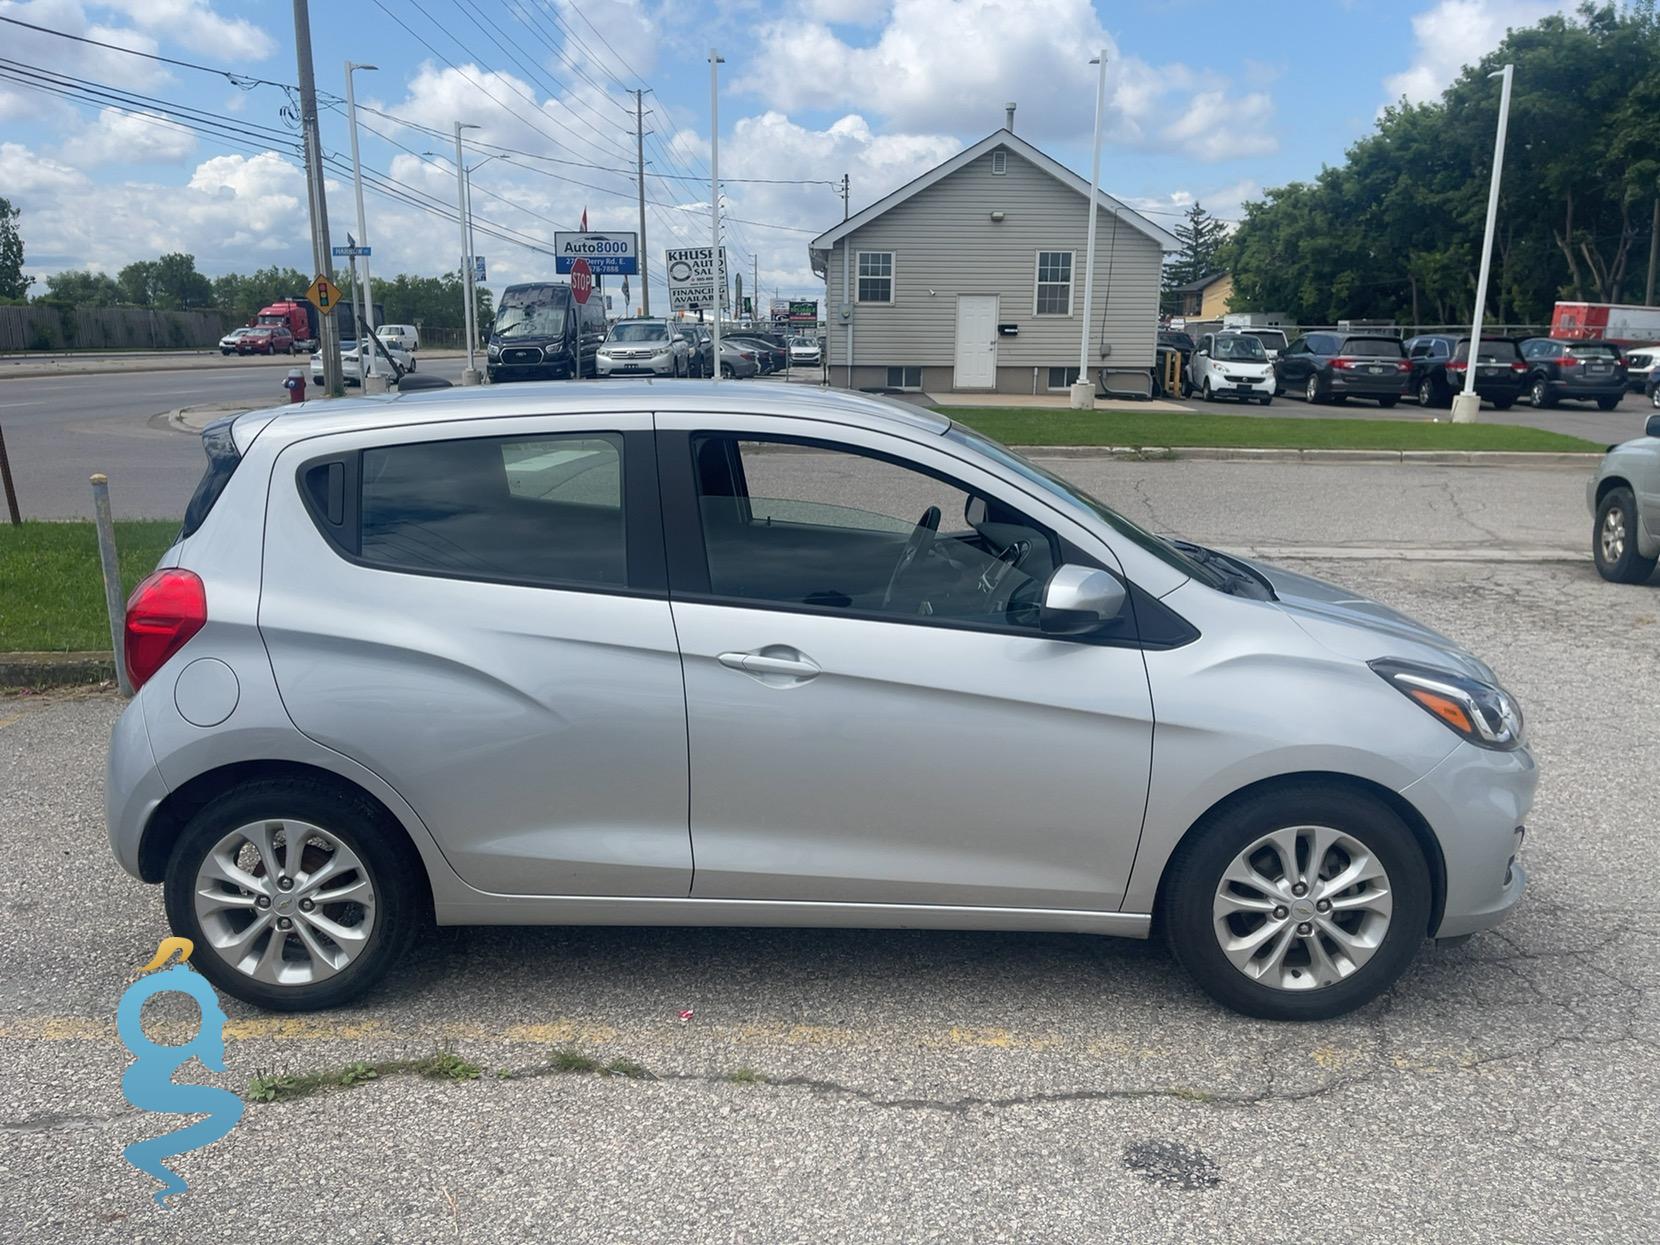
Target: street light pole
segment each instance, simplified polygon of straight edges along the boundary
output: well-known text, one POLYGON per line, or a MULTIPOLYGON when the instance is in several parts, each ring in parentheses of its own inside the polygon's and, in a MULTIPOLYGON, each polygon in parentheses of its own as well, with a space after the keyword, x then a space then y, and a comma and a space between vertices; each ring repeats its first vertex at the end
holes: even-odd
POLYGON ((462 385, 478 385, 481 379, 475 360, 476 333, 474 324, 473 259, 471 251, 471 234, 469 216, 469 198, 461 135, 464 129, 481 128, 476 125, 465 124, 458 121, 454 126, 454 136, 458 185, 458 203, 463 265, 464 319, 464 331, 466 335, 466 366, 462 376, 462 385))
MULTIPOLYGON (((316 274, 327 278, 333 273, 316 97, 307 0, 293 0, 298 81, 314 267, 316 274)), ((342 375, 337 324, 333 308, 318 311, 318 344, 324 372, 323 396, 332 396, 342 391, 342 375)))
MULTIPOLYGON (((386 378, 375 371, 370 345, 376 328, 373 305, 369 255, 365 254, 351 257, 355 272, 357 262, 361 257, 363 312, 358 328, 360 383, 364 392, 385 391, 386 378)), ((348 60, 345 64, 345 72, 357 223, 357 245, 368 249, 359 146, 359 139, 353 76, 355 70, 376 70, 379 66, 355 63, 348 60)))
POLYGON ((1095 385, 1089 378, 1089 352, 1097 219, 1097 192, 1099 181, 1101 131, 1104 106, 1107 59, 1107 52, 1103 49, 1091 62, 1099 67, 1095 107, 1090 187, 1088 194, 1088 214, 1085 274, 1083 288, 1083 308, 1079 360, 1079 375, 1070 390, 1070 407, 1074 409, 1094 409, 1095 385))
POLYGON ((725 276, 721 260, 720 216, 718 166, 718 65, 725 61, 712 47, 709 52, 711 95, 711 146, 710 150, 712 243, 711 256, 714 311, 712 331, 713 379, 718 382, 721 374, 721 303, 725 288, 725 276))
POLYGON ((1475 390, 1479 356, 1479 349, 1495 230, 1514 65, 1505 65, 1502 69, 1487 76, 1502 78, 1501 94, 1484 237, 1463 392, 1454 397, 1451 421, 1457 423, 1476 422, 1480 400, 1475 390))

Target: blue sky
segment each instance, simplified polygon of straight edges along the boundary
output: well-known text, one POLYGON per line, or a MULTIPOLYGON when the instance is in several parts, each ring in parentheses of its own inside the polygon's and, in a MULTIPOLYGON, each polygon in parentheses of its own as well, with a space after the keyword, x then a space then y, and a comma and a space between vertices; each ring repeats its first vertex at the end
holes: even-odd
MULTIPOLYGON (((1001 125, 1005 100, 1018 101, 1017 131, 1065 162, 1087 173, 1096 47, 1109 49, 1109 108, 1102 185, 1168 224, 1195 197, 1226 219, 1264 187, 1311 176, 1370 128, 1380 106, 1401 94, 1428 99, 1514 25, 1566 6, 1554 0, 1402 0, 1309 4, 1168 0, 679 0, 344 0, 312 3, 312 32, 319 90, 341 96, 346 58, 381 66, 358 76, 358 101, 389 115, 364 114, 363 161, 409 195, 449 206, 456 190, 448 143, 415 127, 447 132, 456 119, 480 125, 469 163, 500 154, 475 173, 474 208, 483 228, 510 236, 480 238, 495 283, 544 275, 552 262, 531 249, 587 210, 593 228, 635 228, 629 86, 650 86, 648 250, 708 241, 708 47, 721 49, 720 155, 729 250, 746 277, 757 269, 764 292, 815 294, 805 242, 840 217, 840 201, 826 183, 851 173, 854 211, 1001 125)), ((106 100, 100 108, 0 78, 0 190, 21 207, 29 271, 105 269, 174 249, 190 250, 208 274, 274 263, 308 267, 305 203, 281 86, 254 86, 10 27, 0 27, 0 58, 195 109, 233 132, 197 133, 106 100)), ((281 84, 295 81, 289 5, 246 6, 222 0, 0 0, 0 16, 281 84)), ((457 225, 414 205, 370 193, 367 220, 379 271, 437 272, 455 265, 457 225)), ((350 184, 330 170, 330 214, 336 242, 353 226, 350 184)), ((324 110, 324 148, 348 151, 344 116, 324 110)))

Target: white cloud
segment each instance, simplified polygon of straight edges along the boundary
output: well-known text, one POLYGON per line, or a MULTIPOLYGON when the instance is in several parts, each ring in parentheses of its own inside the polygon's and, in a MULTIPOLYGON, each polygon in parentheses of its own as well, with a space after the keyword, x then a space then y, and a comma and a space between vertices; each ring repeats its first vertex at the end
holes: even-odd
POLYGON ((1273 153, 1278 147, 1277 138, 1265 128, 1272 115, 1272 100, 1263 92, 1253 92, 1231 100, 1222 91, 1205 91, 1193 96, 1182 115, 1165 127, 1163 136, 1203 160, 1214 161, 1273 153))
POLYGON ((77 167, 94 167, 107 164, 180 161, 196 150, 196 137, 193 132, 158 115, 107 108, 64 142, 61 149, 63 156, 77 167))
POLYGON ((1441 0, 1411 19, 1416 46, 1413 62, 1406 70, 1385 77, 1383 85, 1390 103, 1404 97, 1413 104, 1433 100, 1457 78, 1463 66, 1474 63, 1500 43, 1507 29, 1530 25, 1550 13, 1577 8, 1577 0, 1441 0))
MULTIPOLYGON (((1273 149, 1271 99, 1261 90, 1236 100, 1228 80, 1175 63, 1155 66, 1119 50, 1088 0, 1032 0, 1016 5, 1001 0, 897 0, 874 42, 856 45, 843 39, 813 11, 817 6, 761 26, 755 57, 734 80, 733 90, 755 95, 774 108, 847 108, 878 115, 889 127, 908 132, 986 133, 1001 124, 1005 100, 1018 102, 1017 131, 1038 141, 1086 138, 1091 131, 1096 72, 1088 63, 1094 50, 1105 48, 1109 59, 1108 141, 1121 146, 1150 146, 1164 138, 1166 117, 1190 112, 1203 101, 1220 100, 1241 143, 1254 153, 1273 149)), ((1201 159, 1214 158, 1205 135, 1197 133, 1187 151, 1201 159)))
MULTIPOLYGON (((223 16, 206 0, 97 0, 102 6, 122 11, 144 30, 165 37, 197 52, 213 54, 221 60, 256 61, 272 55, 277 44, 262 28, 244 18, 223 16)), ((266 12, 278 12, 268 5, 266 12)))
POLYGON ((1177 220, 1196 202, 1202 205, 1207 213, 1227 223, 1230 228, 1242 218, 1244 202, 1262 197, 1262 187, 1256 180, 1246 178, 1230 184, 1199 189, 1181 188, 1160 196, 1132 196, 1125 198, 1127 203, 1167 229, 1172 229, 1177 220))
MULTIPOLYGON (((169 80, 166 70, 154 61, 20 27, 5 26, 4 45, 6 58, 57 73, 76 76, 119 87, 147 90, 169 80)), ((37 26, 149 53, 159 50, 155 38, 130 28, 108 26, 92 21, 78 0, 0 0, 0 14, 37 26)), ((9 83, 0 86, 0 120, 72 124, 81 114, 74 105, 44 92, 9 83)))

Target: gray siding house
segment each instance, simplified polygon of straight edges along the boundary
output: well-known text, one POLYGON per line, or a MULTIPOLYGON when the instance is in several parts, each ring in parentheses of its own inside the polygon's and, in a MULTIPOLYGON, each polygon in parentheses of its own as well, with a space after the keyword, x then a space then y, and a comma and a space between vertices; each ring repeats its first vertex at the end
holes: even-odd
MULTIPOLYGON (((1077 373, 1084 297, 1088 182, 1004 128, 818 237, 808 246, 813 269, 827 282, 827 354, 831 383, 856 388, 993 391, 1024 394, 1066 391, 1077 373)), ((1107 386, 1144 392, 1154 360, 1163 254, 1179 247, 1173 235, 1099 191, 1089 370, 1104 371, 1107 386)))

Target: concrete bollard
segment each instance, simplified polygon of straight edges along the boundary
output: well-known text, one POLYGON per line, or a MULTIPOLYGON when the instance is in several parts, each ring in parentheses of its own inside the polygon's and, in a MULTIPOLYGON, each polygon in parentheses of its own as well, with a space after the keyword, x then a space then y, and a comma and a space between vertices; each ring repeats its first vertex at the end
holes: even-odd
POLYGON ((100 560, 117 680, 122 695, 130 698, 133 694, 124 651, 124 625, 125 611, 107 479, 105 473, 95 473, 90 478, 94 501, 100 560))

